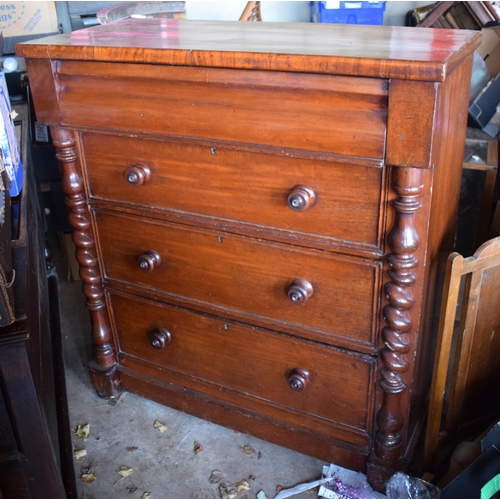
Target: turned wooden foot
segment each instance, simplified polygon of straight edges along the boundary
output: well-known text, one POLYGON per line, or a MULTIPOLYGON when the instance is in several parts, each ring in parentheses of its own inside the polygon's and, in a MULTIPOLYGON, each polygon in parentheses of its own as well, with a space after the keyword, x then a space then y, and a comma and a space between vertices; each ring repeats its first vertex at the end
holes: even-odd
POLYGON ((100 366, 94 361, 90 361, 87 365, 91 382, 98 395, 103 399, 116 400, 120 397, 123 392, 121 386, 121 382, 118 371, 116 369, 116 365, 104 368, 100 366))

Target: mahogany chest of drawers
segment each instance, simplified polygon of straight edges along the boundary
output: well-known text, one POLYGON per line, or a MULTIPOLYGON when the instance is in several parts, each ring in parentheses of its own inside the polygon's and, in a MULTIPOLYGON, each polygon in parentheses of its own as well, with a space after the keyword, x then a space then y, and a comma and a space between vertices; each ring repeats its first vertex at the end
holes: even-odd
POLYGON ((88 366, 94 387, 103 397, 117 397, 126 389, 168 405, 349 468, 367 472, 371 483, 379 488, 393 471, 405 468, 424 418, 432 361, 433 337, 430 325, 439 257, 451 250, 460 183, 472 58, 481 36, 468 31, 331 25, 146 20, 129 20, 18 45, 17 54, 26 58, 38 121, 50 125, 62 174, 84 290, 92 320, 95 358, 88 366))

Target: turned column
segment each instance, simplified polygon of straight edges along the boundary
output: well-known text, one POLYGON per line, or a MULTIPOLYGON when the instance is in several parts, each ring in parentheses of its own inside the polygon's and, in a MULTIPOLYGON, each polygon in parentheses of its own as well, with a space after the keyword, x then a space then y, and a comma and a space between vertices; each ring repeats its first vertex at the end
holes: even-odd
POLYGON ((88 366, 92 382, 100 396, 114 398, 120 395, 120 384, 115 369, 117 359, 108 323, 101 277, 99 272, 89 212, 84 195, 83 183, 77 169, 77 154, 75 150, 75 137, 72 131, 64 128, 52 127, 51 131, 54 145, 57 151, 56 155, 61 173, 63 190, 66 196, 66 203, 69 209, 68 217, 73 230, 72 238, 76 248, 76 258, 80 266, 79 273, 83 283, 83 290, 91 318, 94 359, 88 366))
MULTIPOLYGON (((417 279, 415 271, 419 263, 415 254, 419 247, 419 238, 416 230, 415 217, 422 206, 420 200, 424 187, 424 170, 417 168, 392 167, 392 187, 396 196, 392 203, 395 215, 394 224, 388 236, 387 243, 391 252, 387 256, 389 281, 384 284, 384 293, 388 303, 383 309, 383 318, 386 325, 382 331, 382 339, 384 346, 380 352, 381 365, 379 382, 383 392, 382 404, 377 416, 378 429, 375 439, 372 463, 378 469, 378 473, 371 472, 382 483, 397 469, 397 462, 403 455, 403 437, 401 433, 405 428, 405 416, 402 410, 402 396, 407 387, 403 377, 409 368, 407 357, 415 330, 411 314, 414 304, 413 288, 417 279)), ((374 476, 374 483, 378 482, 374 476)))

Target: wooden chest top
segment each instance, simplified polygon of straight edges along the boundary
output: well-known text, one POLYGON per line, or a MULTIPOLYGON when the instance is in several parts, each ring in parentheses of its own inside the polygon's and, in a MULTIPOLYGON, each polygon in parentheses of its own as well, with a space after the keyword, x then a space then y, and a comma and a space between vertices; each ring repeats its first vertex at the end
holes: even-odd
POLYGON ((151 19, 129 20, 19 44, 16 50, 20 57, 98 61, 131 62, 193 66, 307 72, 430 81, 444 81, 449 73, 480 44, 481 35, 473 31, 348 25, 327 25, 307 23, 257 23, 151 19))

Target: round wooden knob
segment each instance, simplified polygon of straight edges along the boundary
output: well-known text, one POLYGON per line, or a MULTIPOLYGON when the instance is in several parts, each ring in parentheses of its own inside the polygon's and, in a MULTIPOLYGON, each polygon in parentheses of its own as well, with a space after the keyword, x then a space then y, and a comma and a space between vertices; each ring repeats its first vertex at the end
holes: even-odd
POLYGON ((291 389, 298 392, 303 391, 306 387, 308 383, 310 376, 309 371, 303 368, 295 368, 290 375, 288 379, 288 383, 291 389))
POLYGON ((304 211, 310 207, 314 202, 316 196, 313 190, 307 186, 303 185, 296 185, 290 193, 287 200, 288 205, 292 210, 297 211, 304 211))
POLYGON ((152 332, 148 335, 150 343, 154 349, 161 349, 171 342, 172 338, 171 333, 167 330, 163 328, 158 328, 152 332))
POLYGON ((156 251, 152 250, 148 250, 138 257, 137 261, 139 268, 145 272, 151 272, 157 267, 161 264, 161 257, 156 251))
POLYGON ((296 279, 292 284, 288 290, 288 296, 292 303, 300 305, 304 305, 307 301, 313 294, 313 288, 311 284, 307 280, 303 279, 296 279))
POLYGON ((126 179, 128 183, 136 187, 140 186, 149 181, 151 174, 150 170, 148 166, 142 163, 137 163, 127 169, 126 174, 126 179))

